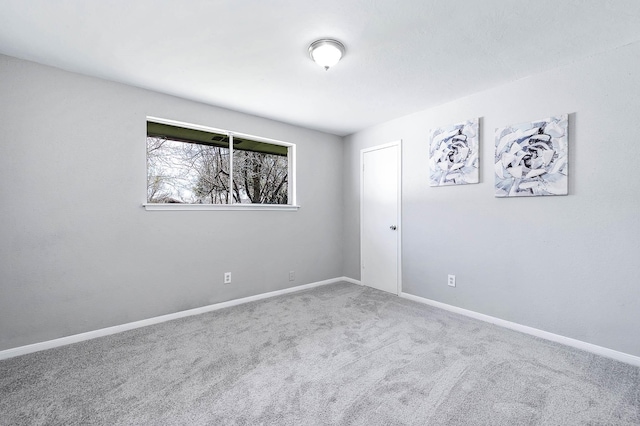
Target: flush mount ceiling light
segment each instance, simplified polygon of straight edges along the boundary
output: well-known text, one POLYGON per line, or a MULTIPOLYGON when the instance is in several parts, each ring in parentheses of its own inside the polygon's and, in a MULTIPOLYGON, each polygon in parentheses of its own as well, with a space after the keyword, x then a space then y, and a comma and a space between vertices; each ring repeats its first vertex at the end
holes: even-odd
POLYGON ((309 52, 311 59, 327 70, 332 66, 338 63, 345 53, 345 48, 343 44, 336 40, 330 39, 321 39, 313 42, 309 47, 309 52))

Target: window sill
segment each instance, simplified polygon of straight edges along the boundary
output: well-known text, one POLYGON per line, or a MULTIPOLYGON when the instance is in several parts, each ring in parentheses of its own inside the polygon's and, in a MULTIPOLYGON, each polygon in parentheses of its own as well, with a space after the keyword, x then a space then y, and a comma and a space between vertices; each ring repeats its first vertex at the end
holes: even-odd
POLYGON ((228 204, 224 205, 204 204, 183 204, 175 203, 159 204, 152 203, 150 204, 143 204, 143 207, 148 211, 156 211, 160 210, 165 211, 231 211, 233 210, 238 211, 296 211, 301 207, 296 205, 245 204, 228 204))

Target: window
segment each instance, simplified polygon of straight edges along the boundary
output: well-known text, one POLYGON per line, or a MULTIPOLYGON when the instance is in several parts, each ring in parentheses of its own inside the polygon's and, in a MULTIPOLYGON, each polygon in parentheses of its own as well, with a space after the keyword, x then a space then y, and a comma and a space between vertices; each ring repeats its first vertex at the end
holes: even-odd
POLYGON ((221 130, 158 119, 147 119, 147 202, 146 207, 163 205, 234 206, 294 206, 295 200, 293 165, 294 161, 295 145, 283 142, 221 130))

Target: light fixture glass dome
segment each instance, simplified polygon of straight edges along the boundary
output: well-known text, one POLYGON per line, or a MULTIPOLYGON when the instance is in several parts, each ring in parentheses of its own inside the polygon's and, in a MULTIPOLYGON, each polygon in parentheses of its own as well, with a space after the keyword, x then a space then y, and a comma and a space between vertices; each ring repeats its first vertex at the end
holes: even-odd
POLYGON ((330 39, 321 39, 313 42, 309 47, 309 52, 310 56, 314 61, 327 70, 338 62, 344 56, 345 48, 343 44, 336 40, 330 39))

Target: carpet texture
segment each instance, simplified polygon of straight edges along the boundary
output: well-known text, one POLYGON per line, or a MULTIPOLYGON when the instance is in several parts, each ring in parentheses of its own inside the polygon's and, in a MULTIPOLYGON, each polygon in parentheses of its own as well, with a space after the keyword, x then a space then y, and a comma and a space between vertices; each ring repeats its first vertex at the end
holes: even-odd
POLYGON ((640 425, 640 369, 635 367, 352 284, 339 283, 121 333, 76 344, 0 361, 0 425, 76 424, 307 425, 640 425))

